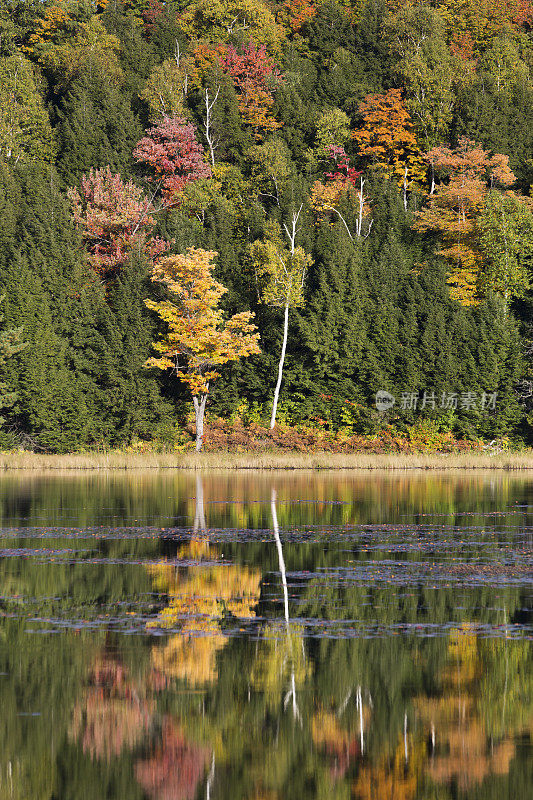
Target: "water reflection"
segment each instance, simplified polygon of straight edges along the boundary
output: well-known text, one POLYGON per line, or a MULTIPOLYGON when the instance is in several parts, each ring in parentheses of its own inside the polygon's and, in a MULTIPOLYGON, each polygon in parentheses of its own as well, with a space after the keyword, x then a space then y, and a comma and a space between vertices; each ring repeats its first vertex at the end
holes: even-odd
POLYGON ((198 800, 310 800, 314 798, 386 800, 527 800, 533 783, 532 483, 509 476, 356 477, 352 476, 198 475, 2 480, 0 658, 0 798, 59 800, 198 800))

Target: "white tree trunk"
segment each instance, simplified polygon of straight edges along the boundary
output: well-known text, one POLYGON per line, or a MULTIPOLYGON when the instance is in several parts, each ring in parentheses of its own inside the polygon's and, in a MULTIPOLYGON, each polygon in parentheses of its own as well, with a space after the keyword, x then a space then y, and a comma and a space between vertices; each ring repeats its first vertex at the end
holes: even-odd
POLYGON ((215 151, 217 144, 214 138, 212 126, 212 113, 220 92, 220 87, 218 87, 214 96, 210 100, 209 90, 207 87, 204 91, 206 114, 204 121, 204 130, 210 153, 210 157, 212 166, 215 167, 215 151))
POLYGON ((195 411, 196 433, 196 450, 197 452, 201 451, 202 447, 204 424, 204 414, 207 397, 207 393, 197 396, 193 396, 193 402, 195 411))
POLYGON ((284 321, 283 340, 279 364, 278 371, 278 377, 274 395, 273 406, 270 427, 271 429, 275 428, 277 408, 283 372, 287 341, 288 331, 289 302, 287 302, 285 306, 284 315, 284 321))

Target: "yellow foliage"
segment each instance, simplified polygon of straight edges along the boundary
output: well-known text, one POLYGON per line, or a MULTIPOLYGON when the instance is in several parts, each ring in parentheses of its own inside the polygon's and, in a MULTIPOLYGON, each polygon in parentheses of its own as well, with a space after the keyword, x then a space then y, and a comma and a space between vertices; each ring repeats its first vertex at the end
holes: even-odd
POLYGON ((193 395, 208 394, 209 384, 219 376, 216 366, 259 352, 257 327, 251 321, 254 315, 250 312, 241 312, 225 320, 222 310, 218 306, 220 299, 227 289, 212 277, 214 252, 189 247, 187 255, 174 255, 163 258, 155 266, 152 275, 152 280, 165 286, 173 299, 157 302, 145 300, 147 307, 156 312, 167 327, 167 332, 153 346, 161 355, 146 362, 146 366, 162 369, 174 369, 178 377, 188 384, 193 395))
MULTIPOLYGON (((167 676, 187 680, 193 685, 209 683, 216 679, 216 653, 225 646, 227 639, 220 630, 218 622, 225 612, 240 618, 253 618, 260 593, 261 571, 232 564, 182 568, 178 569, 163 562, 150 568, 155 589, 169 597, 169 605, 161 611, 151 627, 175 628, 180 626, 180 632, 171 637, 165 647, 154 649, 152 656, 154 667, 167 676)), ((190 543, 182 547, 178 554, 180 558, 214 558, 217 554, 206 539, 193 539, 190 543)))

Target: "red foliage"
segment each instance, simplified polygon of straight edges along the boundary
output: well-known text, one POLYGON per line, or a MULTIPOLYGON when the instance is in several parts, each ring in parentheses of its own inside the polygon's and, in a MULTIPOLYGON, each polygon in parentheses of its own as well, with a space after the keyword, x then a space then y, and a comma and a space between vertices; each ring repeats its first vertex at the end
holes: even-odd
POLYGON ((271 113, 274 101, 270 88, 274 82, 281 80, 281 75, 272 58, 268 56, 264 45, 257 47, 251 42, 239 52, 231 45, 227 47, 226 53, 221 62, 221 66, 232 78, 241 96, 239 107, 244 118, 256 131, 256 138, 262 138, 257 129, 274 130, 282 126, 271 113))
MULTIPOLYGON (((301 452, 362 453, 414 453, 426 450, 424 443, 387 427, 373 438, 361 435, 340 436, 322 427, 301 426, 293 427, 280 423, 273 429, 254 423, 247 425, 238 420, 232 422, 211 416, 206 423, 204 435, 204 446, 207 451, 256 452, 283 452, 288 451, 301 452)), ((457 452, 478 450, 482 447, 479 442, 455 439, 451 433, 439 435, 439 452, 457 452)), ((194 435, 194 425, 187 432, 194 435)))
POLYGON ((133 155, 137 162, 147 164, 153 172, 147 180, 160 182, 162 196, 166 206, 179 205, 179 196, 187 184, 202 178, 211 178, 212 171, 205 159, 201 145, 197 142, 195 127, 180 117, 173 118, 166 116, 160 124, 149 129, 146 136, 141 139, 134 150, 133 155))
POLYGON ((329 156, 335 163, 334 171, 325 173, 325 176, 331 180, 344 183, 348 182, 355 187, 358 179, 363 173, 350 166, 350 160, 343 147, 335 145, 329 145, 325 148, 329 156))
POLYGON ((257 47, 252 42, 243 47, 241 54, 231 45, 227 47, 227 51, 222 63, 223 67, 232 77, 237 87, 244 91, 250 83, 257 85, 264 89, 268 88, 266 82, 267 78, 273 78, 279 80, 281 76, 272 58, 268 56, 264 45, 257 47))
POLYGON ((90 675, 89 685, 84 689, 82 696, 75 706, 70 731, 71 739, 81 740, 83 752, 88 754, 94 759, 104 759, 108 761, 122 752, 138 746, 153 723, 153 704, 141 696, 142 688, 134 684, 125 666, 105 653, 97 658, 90 675))
POLYGON ((151 800, 194 800, 199 784, 203 777, 211 754, 208 748, 188 743, 181 731, 171 719, 167 717, 163 725, 162 738, 161 743, 150 759, 138 762, 135 767, 136 779, 151 800))
POLYGON ((453 54, 465 62, 475 62, 474 54, 475 44, 469 32, 468 31, 462 32, 456 31, 450 44, 450 49, 453 54))
POLYGON ((153 32, 164 10, 164 4, 159 0, 148 0, 148 6, 142 11, 142 16, 144 23, 144 30, 149 34, 153 32))
POLYGON ((169 243, 158 237, 154 237, 152 233, 155 223, 152 214, 154 210, 150 201, 143 197, 142 190, 132 182, 125 183, 119 174, 113 174, 108 166, 103 169, 91 170, 88 176, 82 176, 80 191, 70 188, 68 195, 72 203, 74 219, 80 230, 88 253, 89 262, 97 274, 107 283, 116 278, 133 248, 140 248, 147 259, 152 260, 168 249, 169 243))

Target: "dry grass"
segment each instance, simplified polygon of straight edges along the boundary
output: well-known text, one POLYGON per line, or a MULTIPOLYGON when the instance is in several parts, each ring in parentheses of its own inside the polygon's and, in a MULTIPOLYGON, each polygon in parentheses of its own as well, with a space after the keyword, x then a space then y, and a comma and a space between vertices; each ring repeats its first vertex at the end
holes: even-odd
POLYGON ((34 470, 38 471, 63 470, 97 471, 102 470, 201 470, 205 469, 268 470, 461 470, 533 470, 533 449, 519 452, 494 454, 469 452, 454 454, 378 454, 290 453, 282 452, 248 453, 210 452, 198 454, 192 453, 145 453, 141 454, 116 452, 55 455, 48 455, 23 452, 0 454, 0 470, 34 470))

